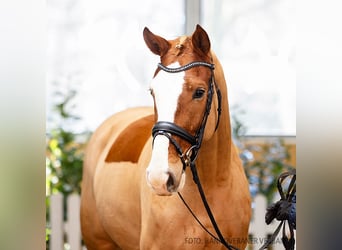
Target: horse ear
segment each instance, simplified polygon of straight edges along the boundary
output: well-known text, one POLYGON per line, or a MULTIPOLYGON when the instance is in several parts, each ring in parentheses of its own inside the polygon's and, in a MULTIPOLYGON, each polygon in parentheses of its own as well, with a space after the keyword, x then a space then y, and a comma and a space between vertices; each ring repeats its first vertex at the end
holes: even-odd
POLYGON ((162 56, 167 52, 170 46, 169 42, 160 36, 153 34, 146 26, 143 31, 143 35, 145 42, 148 47, 153 53, 157 55, 162 56))
POLYGON ((196 29, 193 34, 192 37, 192 41, 194 48, 198 49, 205 54, 207 54, 210 50, 210 41, 208 36, 205 30, 198 24, 197 23, 196 29))

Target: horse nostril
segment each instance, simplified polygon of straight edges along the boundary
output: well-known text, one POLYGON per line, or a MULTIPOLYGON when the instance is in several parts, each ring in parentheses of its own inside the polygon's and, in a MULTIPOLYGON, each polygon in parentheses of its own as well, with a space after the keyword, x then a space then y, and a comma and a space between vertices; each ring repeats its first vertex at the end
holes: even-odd
POLYGON ((173 173, 169 172, 168 171, 169 176, 166 184, 167 188, 168 191, 170 192, 174 192, 175 190, 175 177, 173 173))

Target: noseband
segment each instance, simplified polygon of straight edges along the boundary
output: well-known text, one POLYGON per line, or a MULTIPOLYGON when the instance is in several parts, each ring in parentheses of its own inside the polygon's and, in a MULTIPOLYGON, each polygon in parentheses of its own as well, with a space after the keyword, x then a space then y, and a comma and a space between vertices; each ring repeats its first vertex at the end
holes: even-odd
POLYGON ((194 137, 193 135, 192 135, 184 129, 174 123, 166 121, 160 121, 155 124, 152 129, 153 141, 158 135, 162 135, 168 138, 169 140, 174 146, 183 164, 183 172, 186 168, 188 166, 196 160, 202 141, 207 120, 210 112, 212 101, 214 89, 214 83, 216 91, 218 100, 218 117, 215 129, 216 130, 219 124, 220 117, 221 111, 221 94, 219 89, 215 82, 213 70, 214 70, 214 64, 209 63, 200 61, 196 61, 177 68, 170 68, 165 66, 160 63, 158 65, 159 68, 164 71, 170 73, 178 73, 196 67, 203 66, 211 69, 211 76, 209 82, 209 87, 205 111, 201 124, 194 137), (184 152, 176 141, 172 136, 173 135, 177 136, 186 141, 192 146, 184 152))

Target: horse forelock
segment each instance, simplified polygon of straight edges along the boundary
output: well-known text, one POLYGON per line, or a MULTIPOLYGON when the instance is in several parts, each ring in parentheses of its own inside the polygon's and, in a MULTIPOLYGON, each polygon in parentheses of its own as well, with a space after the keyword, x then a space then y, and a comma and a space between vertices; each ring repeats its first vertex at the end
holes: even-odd
POLYGON ((167 52, 161 56, 161 63, 166 66, 171 64, 172 63, 178 62, 182 66, 194 61, 202 61, 210 63, 211 61, 211 57, 210 53, 206 54, 203 54, 200 49, 196 47, 197 46, 193 44, 191 36, 181 36, 173 40, 168 40, 169 45, 170 44, 169 48, 167 52))

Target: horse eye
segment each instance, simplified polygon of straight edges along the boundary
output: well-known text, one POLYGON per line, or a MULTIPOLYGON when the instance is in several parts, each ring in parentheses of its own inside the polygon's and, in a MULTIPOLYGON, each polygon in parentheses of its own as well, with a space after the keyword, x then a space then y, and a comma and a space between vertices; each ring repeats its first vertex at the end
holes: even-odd
POLYGON ((202 98, 205 92, 206 91, 202 88, 199 88, 195 90, 193 94, 193 99, 198 99, 202 98))

